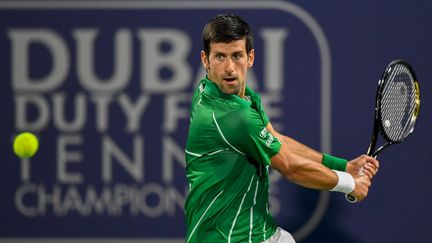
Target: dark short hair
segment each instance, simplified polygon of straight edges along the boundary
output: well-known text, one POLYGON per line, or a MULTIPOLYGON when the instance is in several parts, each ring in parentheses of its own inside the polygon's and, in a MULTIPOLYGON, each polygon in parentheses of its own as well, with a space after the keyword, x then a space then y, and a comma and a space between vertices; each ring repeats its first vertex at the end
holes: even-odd
POLYGON ((214 17, 206 24, 202 32, 202 36, 204 51, 207 57, 209 56, 211 43, 229 43, 238 40, 245 39, 246 45, 246 52, 249 53, 253 48, 253 37, 252 32, 247 22, 238 16, 231 14, 222 14, 214 17))

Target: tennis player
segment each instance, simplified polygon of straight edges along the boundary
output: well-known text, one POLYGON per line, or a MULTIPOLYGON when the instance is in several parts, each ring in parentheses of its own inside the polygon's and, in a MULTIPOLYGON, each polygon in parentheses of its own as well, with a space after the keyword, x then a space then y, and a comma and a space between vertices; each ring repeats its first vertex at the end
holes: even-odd
POLYGON ((200 82, 193 96, 189 132, 186 147, 186 172, 190 187, 185 206, 187 225, 186 242, 212 242, 295 242, 291 234, 277 226, 269 210, 269 166, 277 170, 287 179, 297 184, 308 188, 349 193, 362 201, 367 195, 372 178, 376 173, 380 164, 374 158, 363 155, 349 162, 346 160, 318 152, 274 130, 263 108, 259 95, 246 85, 247 72, 254 62, 253 36, 248 24, 238 16, 230 15, 220 15, 211 19, 204 28, 202 34, 204 49, 201 53, 201 61, 208 74, 200 82), (365 172, 358 176, 361 167, 365 172))

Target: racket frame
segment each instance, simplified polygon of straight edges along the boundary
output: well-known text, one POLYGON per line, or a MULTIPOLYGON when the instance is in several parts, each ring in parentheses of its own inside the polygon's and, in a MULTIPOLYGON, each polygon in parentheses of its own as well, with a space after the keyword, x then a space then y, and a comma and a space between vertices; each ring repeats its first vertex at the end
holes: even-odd
POLYGON ((403 141, 411 134, 413 130, 406 136, 402 139, 397 141, 392 140, 389 136, 385 133, 382 121, 381 112, 381 107, 383 95, 384 88, 388 81, 388 76, 396 65, 400 64, 406 67, 409 71, 414 81, 416 100, 416 105, 414 113, 414 122, 416 122, 419 113, 420 101, 420 92, 418 83, 416 75, 413 69, 410 64, 406 61, 402 59, 398 59, 391 62, 387 67, 383 73, 378 83, 378 87, 376 96, 375 109, 374 122, 372 135, 370 144, 367 151, 367 155, 371 156, 376 158, 379 153, 385 148, 391 145, 399 143, 403 141), (378 132, 385 139, 385 143, 377 149, 375 149, 378 138, 378 132))

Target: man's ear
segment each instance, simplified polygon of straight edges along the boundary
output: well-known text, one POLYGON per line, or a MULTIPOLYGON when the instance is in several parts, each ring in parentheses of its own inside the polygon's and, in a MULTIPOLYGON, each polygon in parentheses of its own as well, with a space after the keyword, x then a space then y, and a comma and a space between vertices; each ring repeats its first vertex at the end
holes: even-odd
POLYGON ((200 54, 202 55, 200 55, 201 57, 201 61, 203 66, 206 70, 209 69, 209 61, 207 57, 205 52, 202 50, 200 54))
POLYGON ((248 55, 248 66, 250 69, 253 65, 254 61, 254 49, 251 49, 251 50, 248 55))

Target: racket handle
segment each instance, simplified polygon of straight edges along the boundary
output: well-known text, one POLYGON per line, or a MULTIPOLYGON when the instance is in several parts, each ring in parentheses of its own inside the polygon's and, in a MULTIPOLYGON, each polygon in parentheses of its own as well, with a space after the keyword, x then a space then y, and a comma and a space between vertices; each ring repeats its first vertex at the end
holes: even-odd
POLYGON ((358 201, 356 197, 355 197, 350 194, 346 194, 345 197, 348 202, 352 203, 356 203, 358 201))
MULTIPOLYGON (((355 203, 359 200, 356 197, 350 194, 345 194, 345 197, 348 202, 353 203, 355 203)), ((363 170, 363 166, 359 171, 358 175, 362 175, 364 174, 363 170)))

